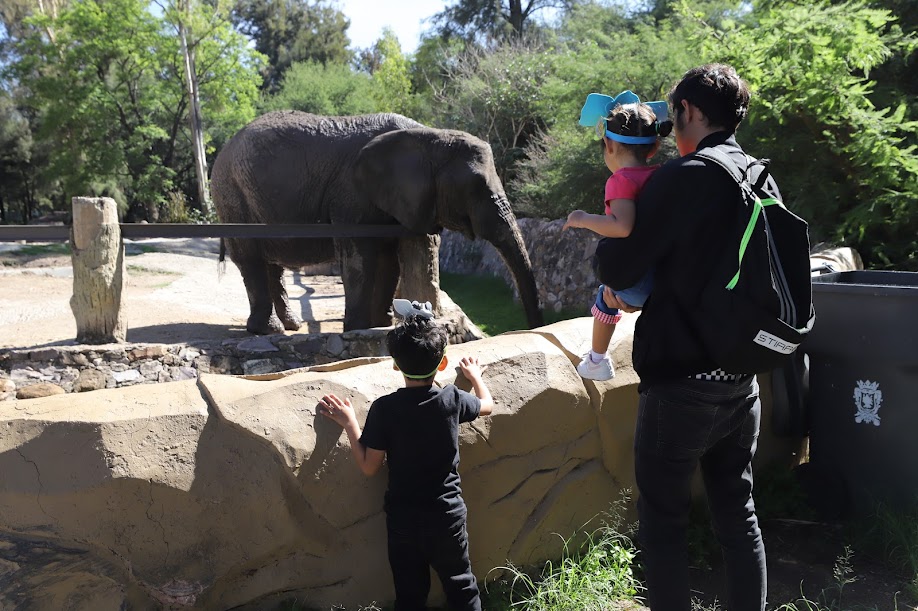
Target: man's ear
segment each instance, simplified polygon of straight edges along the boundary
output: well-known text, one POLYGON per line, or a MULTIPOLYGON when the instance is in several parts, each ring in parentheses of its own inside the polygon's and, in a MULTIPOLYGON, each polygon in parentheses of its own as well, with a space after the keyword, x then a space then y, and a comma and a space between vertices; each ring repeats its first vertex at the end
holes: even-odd
POLYGON ((437 371, 443 371, 447 368, 448 362, 447 356, 445 354, 442 358, 440 363, 437 369, 437 371))

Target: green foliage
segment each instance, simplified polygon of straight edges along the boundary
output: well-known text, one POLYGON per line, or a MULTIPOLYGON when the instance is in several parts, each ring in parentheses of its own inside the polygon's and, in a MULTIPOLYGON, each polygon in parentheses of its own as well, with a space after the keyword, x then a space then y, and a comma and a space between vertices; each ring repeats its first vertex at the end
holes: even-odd
POLYGON ((446 75, 444 87, 434 93, 433 121, 436 125, 464 130, 489 142, 492 148, 498 173, 505 185, 513 176, 516 163, 525 157, 525 147, 544 125, 543 117, 551 112, 543 95, 545 77, 553 71, 553 53, 536 43, 526 40, 511 40, 489 51, 473 46, 443 67, 446 75))
MULTIPOLYGON (((47 171, 60 179, 66 195, 107 195, 117 199, 123 211, 130 201, 134 218, 152 217, 168 191, 190 184, 190 142, 186 130, 188 105, 179 40, 170 26, 176 11, 167 7, 162 17, 153 16, 144 0, 82 0, 61 11, 57 19, 40 14, 27 21, 35 26, 17 45, 18 58, 8 71, 24 90, 24 101, 38 118, 35 137, 44 141, 53 141, 47 171), (45 33, 51 29, 55 34, 53 40, 45 33)), ((258 81, 258 58, 210 5, 199 5, 188 21, 198 69, 200 95, 205 121, 210 121, 210 132, 221 139, 253 117, 258 81)))
MULTIPOLYGON (((440 285, 482 331, 488 335, 493 336, 509 331, 527 329, 528 327, 522 305, 514 301, 512 289, 500 278, 489 276, 465 275, 441 273, 440 285)), ((544 312, 545 323, 550 324, 559 321, 588 315, 588 309, 585 305, 582 311, 544 312)))
POLYGON ((340 64, 321 64, 317 62, 294 63, 284 76, 280 88, 276 94, 265 99, 263 106, 264 111, 281 110, 296 110, 327 115, 341 115, 364 114, 376 111, 376 103, 373 97, 373 82, 368 75, 354 71, 348 66, 340 64))
POLYGON ((880 503, 869 520, 850 525, 848 531, 855 545, 861 552, 878 558, 885 564, 897 572, 907 581, 909 594, 918 598, 918 506, 910 510, 895 509, 880 503))
POLYGON ((400 44, 394 32, 391 28, 386 27, 380 40, 375 44, 379 59, 379 65, 372 74, 374 85, 373 94, 377 109, 381 112, 392 112, 411 115, 411 83, 408 62, 402 52, 400 44))
POLYGON ((629 537, 623 533, 623 517, 627 498, 623 498, 606 517, 602 525, 592 532, 579 532, 564 541, 562 558, 558 563, 548 562, 535 578, 512 564, 501 568, 511 574, 511 606, 531 611, 558 611, 572 609, 587 611, 602 611, 615 608, 625 608, 623 602, 632 601, 642 588, 633 573, 632 567, 636 551, 629 537))
POLYGON ((330 0, 238 0, 232 14, 233 21, 241 32, 254 41, 255 49, 267 57, 264 75, 264 87, 273 92, 280 84, 286 71, 295 63, 312 61, 321 63, 345 64, 351 61, 353 54, 348 48, 350 42, 346 32, 350 23, 341 10, 330 0))
MULTIPOLYGON (((559 36, 560 48, 541 87, 542 107, 549 110, 548 129, 527 146, 519 179, 510 185, 516 209, 525 215, 560 218, 577 208, 596 212, 601 206, 603 185, 609 174, 592 130, 578 125, 577 120, 586 95, 593 92, 616 94, 628 88, 646 100, 664 99, 670 87, 692 62, 691 52, 680 25, 674 21, 653 25, 638 17, 627 17, 620 7, 589 3, 575 9, 564 19, 559 36)), ((676 155, 672 139, 664 141, 654 162, 660 162, 676 155)))
POLYGON ((755 102, 750 108, 749 124, 740 132, 753 138, 752 153, 773 158, 773 174, 778 178, 786 202, 812 222, 816 239, 836 240, 858 247, 868 266, 918 267, 918 157, 914 154, 918 135, 918 122, 907 115, 905 102, 893 107, 877 107, 872 100, 875 83, 868 78, 869 72, 893 56, 909 56, 915 48, 916 38, 902 34, 890 12, 873 8, 858 0, 835 4, 771 2, 759 8, 745 21, 725 21, 719 31, 702 24, 693 35, 706 58, 732 63, 755 90, 755 102))

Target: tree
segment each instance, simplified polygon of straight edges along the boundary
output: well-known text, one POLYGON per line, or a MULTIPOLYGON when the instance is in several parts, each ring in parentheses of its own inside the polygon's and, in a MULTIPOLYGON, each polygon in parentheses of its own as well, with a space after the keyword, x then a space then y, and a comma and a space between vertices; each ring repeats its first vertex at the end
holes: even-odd
POLYGON ((411 82, 409 76, 409 64, 402 52, 400 44, 392 28, 385 27, 382 36, 375 45, 379 59, 378 67, 372 73, 374 84, 374 96, 378 112, 395 112, 405 114, 411 114, 411 82))
POLYGON ((285 72, 293 63, 313 60, 321 63, 346 64, 352 60, 353 55, 349 48, 350 41, 346 33, 351 21, 329 0, 238 0, 232 14, 233 22, 239 31, 253 40, 258 51, 268 57, 264 75, 264 88, 274 92, 280 84, 285 72))
POLYGON ((295 63, 286 71, 277 94, 266 98, 263 107, 264 111, 283 110, 296 110, 325 115, 351 115, 372 113, 377 111, 373 93, 373 80, 368 74, 354 71, 347 65, 337 64, 324 64, 314 61, 295 63))
MULTIPOLYGON (((190 102, 181 75, 183 64, 179 41, 167 31, 161 19, 149 12, 145 0, 82 0, 63 10, 57 19, 39 14, 30 21, 37 27, 17 46, 17 59, 9 72, 28 95, 28 102, 42 118, 35 138, 56 141, 49 160, 49 171, 60 178, 66 195, 106 195, 114 197, 124 209, 131 203, 130 217, 155 219, 168 191, 192 185, 194 164, 186 118, 190 102), (50 27, 57 33, 53 40, 45 34, 50 27)), ((258 85, 258 56, 247 49, 245 40, 206 6, 200 6, 213 24, 209 37, 199 41, 197 48, 202 106, 213 116, 228 115, 235 128, 253 117, 258 85)), ((226 119, 216 121, 222 128, 226 119)))
POLYGON ((455 36, 469 40, 478 39, 499 39, 509 36, 519 37, 525 34, 534 14, 547 9, 569 10, 578 0, 456 0, 456 2, 433 17, 433 23, 435 28, 443 38, 447 39, 455 36))
POLYGON ((747 123, 741 129, 744 138, 754 140, 750 152, 774 159, 772 173, 778 178, 785 200, 811 222, 811 230, 817 239, 840 241, 858 247, 868 265, 918 269, 918 157, 915 153, 918 136, 918 123, 901 97, 891 106, 877 106, 872 98, 876 83, 868 77, 874 69, 895 57, 907 58, 914 53, 916 38, 903 35, 891 13, 856 0, 841 3, 815 2, 804 5, 791 2, 770 2, 742 21, 724 22, 719 30, 700 23, 695 37, 704 56, 733 63, 756 92, 747 123))

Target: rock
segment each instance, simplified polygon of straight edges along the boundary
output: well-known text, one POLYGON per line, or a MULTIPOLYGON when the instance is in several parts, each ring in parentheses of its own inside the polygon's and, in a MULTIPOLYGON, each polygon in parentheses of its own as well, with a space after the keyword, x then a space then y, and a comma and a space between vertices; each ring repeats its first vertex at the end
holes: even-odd
POLYGON ((116 371, 113 367, 112 374, 115 381, 119 384, 124 384, 136 382, 142 378, 141 373, 137 370, 131 369, 123 371, 116 371))
POLYGON ((21 387, 17 390, 16 395, 18 399, 33 399, 51 396, 61 394, 65 394, 66 390, 55 384, 44 382, 38 383, 21 387))
POLYGON ((198 373, 194 368, 185 366, 179 367, 171 367, 169 371, 171 379, 174 381, 178 381, 196 379, 198 373))
POLYGON ((166 346, 158 345, 156 346, 149 346, 132 349, 128 356, 130 360, 133 361, 145 359, 155 359, 164 356, 167 352, 166 346))
POLYGON ((327 353, 333 356, 338 356, 345 350, 345 343, 340 335, 330 335, 327 340, 326 345, 327 353))
POLYGON ((278 368, 271 359, 256 359, 243 362, 243 371, 245 375, 261 375, 278 371, 278 368))
POLYGON ((15 397, 16 385, 12 380, 4 378, 0 379, 0 401, 6 400, 15 397))
POLYGON ((269 337, 265 336, 258 336, 240 341, 236 347, 239 352, 252 352, 256 353, 263 352, 274 352, 280 349, 273 343, 269 337))
POLYGON ((73 387, 73 392, 83 392, 103 389, 106 385, 106 377, 101 371, 94 369, 84 369, 79 375, 73 387))
POLYGON ((29 353, 29 360, 40 362, 51 362, 55 361, 60 357, 60 353, 57 349, 51 348, 47 348, 45 349, 33 351, 29 353))
POLYGON ((158 361, 147 361, 140 364, 139 371, 141 375, 148 378, 152 376, 155 377, 159 372, 163 371, 163 364, 158 361))
POLYGON ((73 365, 82 368, 88 367, 90 363, 89 359, 85 354, 78 352, 64 352, 61 356, 61 362, 66 365, 73 365))
POLYGON ((10 373, 10 378, 19 385, 23 382, 27 382, 33 380, 39 380, 42 374, 29 367, 14 367, 10 373))

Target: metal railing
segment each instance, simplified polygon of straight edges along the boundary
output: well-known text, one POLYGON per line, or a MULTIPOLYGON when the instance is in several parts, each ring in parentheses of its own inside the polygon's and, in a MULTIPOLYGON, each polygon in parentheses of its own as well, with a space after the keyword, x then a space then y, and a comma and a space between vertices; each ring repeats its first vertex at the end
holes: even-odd
MULTIPOLYGON (((394 238, 420 235, 400 225, 324 224, 247 224, 225 223, 203 224, 128 223, 120 223, 121 237, 131 239, 154 238, 255 238, 263 239, 300 238, 394 238)), ((63 225, 0 225, 0 242, 21 241, 69 241, 71 227, 63 225)))

